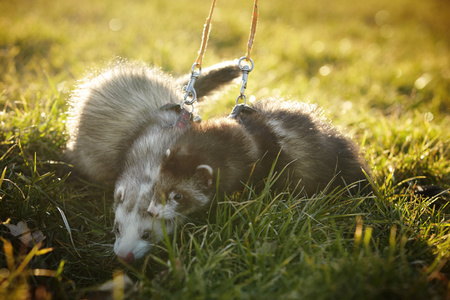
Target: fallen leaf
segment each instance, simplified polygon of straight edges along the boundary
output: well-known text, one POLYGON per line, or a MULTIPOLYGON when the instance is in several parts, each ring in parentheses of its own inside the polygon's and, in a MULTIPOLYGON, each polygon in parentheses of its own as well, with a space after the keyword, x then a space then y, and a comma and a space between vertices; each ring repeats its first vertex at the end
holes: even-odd
POLYGON ((46 238, 44 234, 39 230, 37 230, 32 233, 28 226, 26 222, 22 221, 20 221, 16 225, 3 223, 3 225, 7 226, 13 236, 18 237, 21 242, 25 245, 29 247, 31 247, 35 244, 39 244, 40 243, 46 238), (34 241, 34 243, 31 242, 34 241))

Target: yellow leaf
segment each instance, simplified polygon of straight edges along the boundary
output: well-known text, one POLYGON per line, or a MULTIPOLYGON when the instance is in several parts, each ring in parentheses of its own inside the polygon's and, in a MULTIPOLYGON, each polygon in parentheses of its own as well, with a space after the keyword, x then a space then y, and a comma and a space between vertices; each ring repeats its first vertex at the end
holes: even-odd
POLYGON ((37 252, 36 251, 36 256, 38 256, 46 254, 54 250, 52 249, 54 248, 46 248, 42 249, 37 252))
POLYGON ((0 188, 1 188, 5 175, 7 168, 8 167, 5 167, 0 178, 0 188))
POLYGON ((4 251, 6 258, 8 268, 11 272, 13 270, 15 265, 13 253, 13 248, 11 242, 7 240, 0 236, 0 238, 2 241, 4 245, 3 244, 4 251))

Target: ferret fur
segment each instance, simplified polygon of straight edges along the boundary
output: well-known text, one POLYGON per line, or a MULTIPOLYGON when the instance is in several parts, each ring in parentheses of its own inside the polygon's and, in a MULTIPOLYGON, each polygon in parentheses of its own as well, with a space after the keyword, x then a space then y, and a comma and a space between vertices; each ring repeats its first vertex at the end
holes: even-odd
MULTIPOLYGON (((182 86, 187 83, 189 76, 179 79, 175 79, 155 68, 150 68, 140 63, 119 62, 108 68, 95 77, 87 79, 77 87, 70 98, 67 124, 68 140, 65 158, 74 166, 75 171, 90 180, 99 183, 115 184, 115 196, 114 204, 116 241, 113 248, 117 255, 130 261, 143 256, 151 247, 153 242, 158 242, 162 237, 162 220, 154 219, 147 213, 154 181, 159 171, 160 164, 165 152, 184 131, 174 126, 180 113, 173 110, 163 110, 159 108, 168 103, 182 103, 183 97, 182 86)), ((204 70, 195 85, 197 96, 199 101, 239 77, 241 73, 236 62, 226 62, 204 70)), ((167 221, 167 232, 171 232, 174 226, 173 222, 167 221)))
POLYGON ((162 163, 154 188, 153 197, 148 210, 155 218, 170 220, 181 216, 181 220, 207 208, 217 191, 228 194, 242 190, 247 181, 257 186, 265 181, 274 165, 272 178, 279 177, 273 184, 271 188, 280 190, 287 187, 296 188, 308 196, 324 190, 331 191, 337 188, 346 188, 352 191, 370 191, 366 175, 370 176, 370 171, 363 159, 356 144, 339 132, 324 118, 321 110, 314 105, 273 99, 255 103, 255 112, 241 113, 240 120, 225 118, 216 118, 194 125, 170 147, 162 163), (219 181, 216 188, 216 177, 219 181))

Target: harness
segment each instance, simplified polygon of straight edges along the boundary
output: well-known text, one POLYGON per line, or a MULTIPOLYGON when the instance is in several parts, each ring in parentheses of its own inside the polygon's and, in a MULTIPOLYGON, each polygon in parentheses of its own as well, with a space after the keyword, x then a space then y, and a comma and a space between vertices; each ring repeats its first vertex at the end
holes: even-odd
POLYGON ((242 113, 247 114, 251 114, 256 112, 258 111, 245 104, 238 104, 234 106, 230 114, 229 114, 228 118, 237 120, 238 122, 242 124, 242 120, 241 120, 240 116, 242 113))
POLYGON ((168 103, 159 108, 162 110, 171 110, 176 112, 179 114, 176 122, 174 126, 181 130, 186 129, 188 128, 191 122, 201 122, 201 118, 199 115, 195 115, 180 106, 180 104, 170 103, 168 103))

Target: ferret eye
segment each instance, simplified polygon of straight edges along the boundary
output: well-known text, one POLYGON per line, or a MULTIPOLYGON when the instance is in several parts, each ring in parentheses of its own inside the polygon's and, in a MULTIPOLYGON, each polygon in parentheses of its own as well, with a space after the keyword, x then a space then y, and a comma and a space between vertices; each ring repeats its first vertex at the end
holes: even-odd
POLYGON ((183 195, 181 194, 178 194, 174 195, 173 199, 176 201, 179 201, 183 199, 183 195))
POLYGON ((152 236, 150 232, 144 232, 142 236, 142 239, 145 240, 149 240, 153 237, 152 236))

